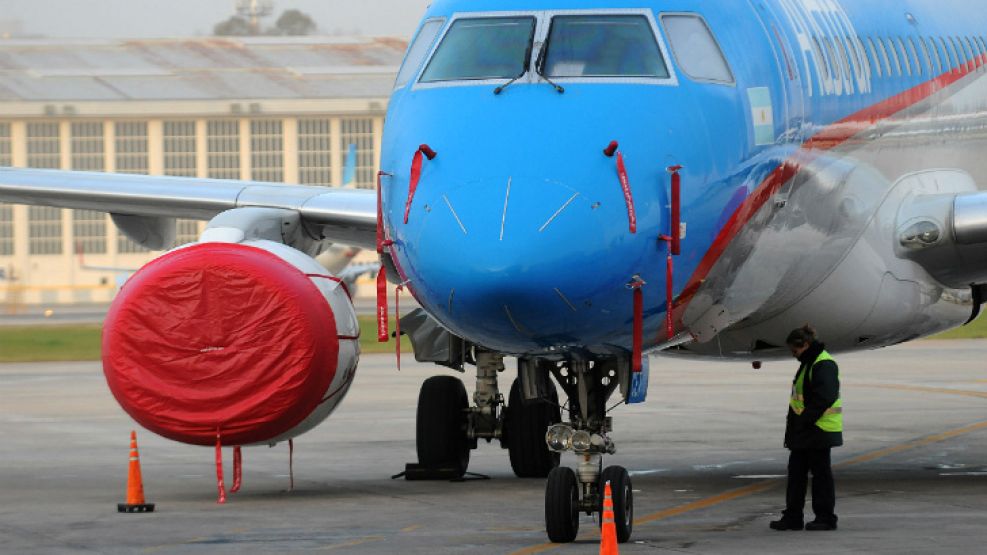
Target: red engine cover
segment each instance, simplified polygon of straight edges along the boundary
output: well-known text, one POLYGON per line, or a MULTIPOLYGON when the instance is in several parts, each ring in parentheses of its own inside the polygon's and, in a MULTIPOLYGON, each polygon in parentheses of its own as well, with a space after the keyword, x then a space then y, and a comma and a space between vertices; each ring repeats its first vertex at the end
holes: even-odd
POLYGON ((276 255, 261 249, 237 244, 205 243, 173 251, 149 263, 128 281, 112 304, 104 326, 102 345, 104 373, 112 393, 125 411, 143 426, 167 438, 191 444, 213 445, 220 430, 225 446, 264 442, 289 430, 306 418, 320 403, 335 374, 339 347, 334 317, 328 302, 305 274, 276 255))

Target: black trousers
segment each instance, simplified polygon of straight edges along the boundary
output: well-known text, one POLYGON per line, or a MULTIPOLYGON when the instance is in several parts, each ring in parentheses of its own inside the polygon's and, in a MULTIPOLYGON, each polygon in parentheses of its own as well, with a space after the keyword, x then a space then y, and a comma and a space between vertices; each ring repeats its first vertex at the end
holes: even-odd
POLYGON ((812 507, 815 519, 823 522, 836 523, 837 519, 835 512, 835 485, 831 465, 831 448, 823 449, 792 449, 789 457, 785 517, 793 520, 802 521, 808 482, 808 473, 812 472, 812 507))

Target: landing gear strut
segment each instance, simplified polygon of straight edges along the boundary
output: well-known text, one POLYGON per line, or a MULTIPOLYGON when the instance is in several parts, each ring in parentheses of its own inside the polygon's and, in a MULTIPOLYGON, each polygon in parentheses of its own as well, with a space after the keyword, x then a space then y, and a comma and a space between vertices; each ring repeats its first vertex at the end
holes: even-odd
POLYGON ((547 481, 545 501, 546 528, 549 539, 557 543, 572 542, 578 534, 580 512, 590 515, 602 512, 602 500, 605 483, 610 482, 613 495, 615 522, 618 542, 623 543, 630 539, 633 523, 633 492, 630 477, 624 468, 616 466, 603 469, 602 459, 604 454, 614 454, 617 448, 608 435, 612 428, 612 419, 606 416, 606 402, 628 374, 625 361, 613 359, 595 361, 573 360, 563 363, 538 363, 547 368, 567 393, 569 400, 569 422, 554 425, 548 430, 545 439, 550 449, 557 453, 573 451, 579 459, 577 470, 561 467, 553 469, 547 481))

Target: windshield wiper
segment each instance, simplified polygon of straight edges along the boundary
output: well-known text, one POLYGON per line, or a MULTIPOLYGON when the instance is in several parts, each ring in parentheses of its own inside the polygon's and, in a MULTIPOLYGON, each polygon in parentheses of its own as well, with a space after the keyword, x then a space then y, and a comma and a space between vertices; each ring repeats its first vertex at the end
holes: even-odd
POLYGON ((505 89, 526 75, 528 71, 526 67, 520 74, 494 89, 493 93, 496 95, 500 95, 505 89))
POLYGON ((546 40, 543 44, 535 64, 535 73, 554 88, 559 94, 565 94, 565 89, 546 76, 544 72, 544 66, 547 55, 548 47, 548 41, 546 40))
POLYGON ((497 87, 493 91, 495 95, 500 95, 505 89, 525 76, 528 72, 533 45, 533 36, 529 41, 524 57, 523 68, 519 74, 504 84, 497 87))

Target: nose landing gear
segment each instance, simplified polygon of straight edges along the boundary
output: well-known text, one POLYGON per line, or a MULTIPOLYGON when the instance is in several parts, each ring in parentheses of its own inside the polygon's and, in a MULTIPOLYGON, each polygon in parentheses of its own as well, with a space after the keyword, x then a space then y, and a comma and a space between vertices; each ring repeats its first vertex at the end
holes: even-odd
POLYGON ((615 522, 618 542, 625 543, 630 539, 633 526, 633 490, 629 474, 623 467, 613 466, 603 469, 602 461, 604 454, 615 454, 616 447, 609 435, 612 428, 612 419, 606 416, 606 402, 622 382, 618 375, 621 370, 627 373, 618 360, 595 361, 591 362, 575 360, 551 367, 551 372, 568 395, 570 421, 550 427, 545 438, 550 450, 559 453, 572 450, 580 459, 576 472, 566 467, 555 468, 549 476, 546 488, 545 501, 546 530, 550 540, 557 543, 567 543, 575 540, 578 533, 580 513, 602 515, 603 492, 606 483, 610 482, 613 495, 615 522))

